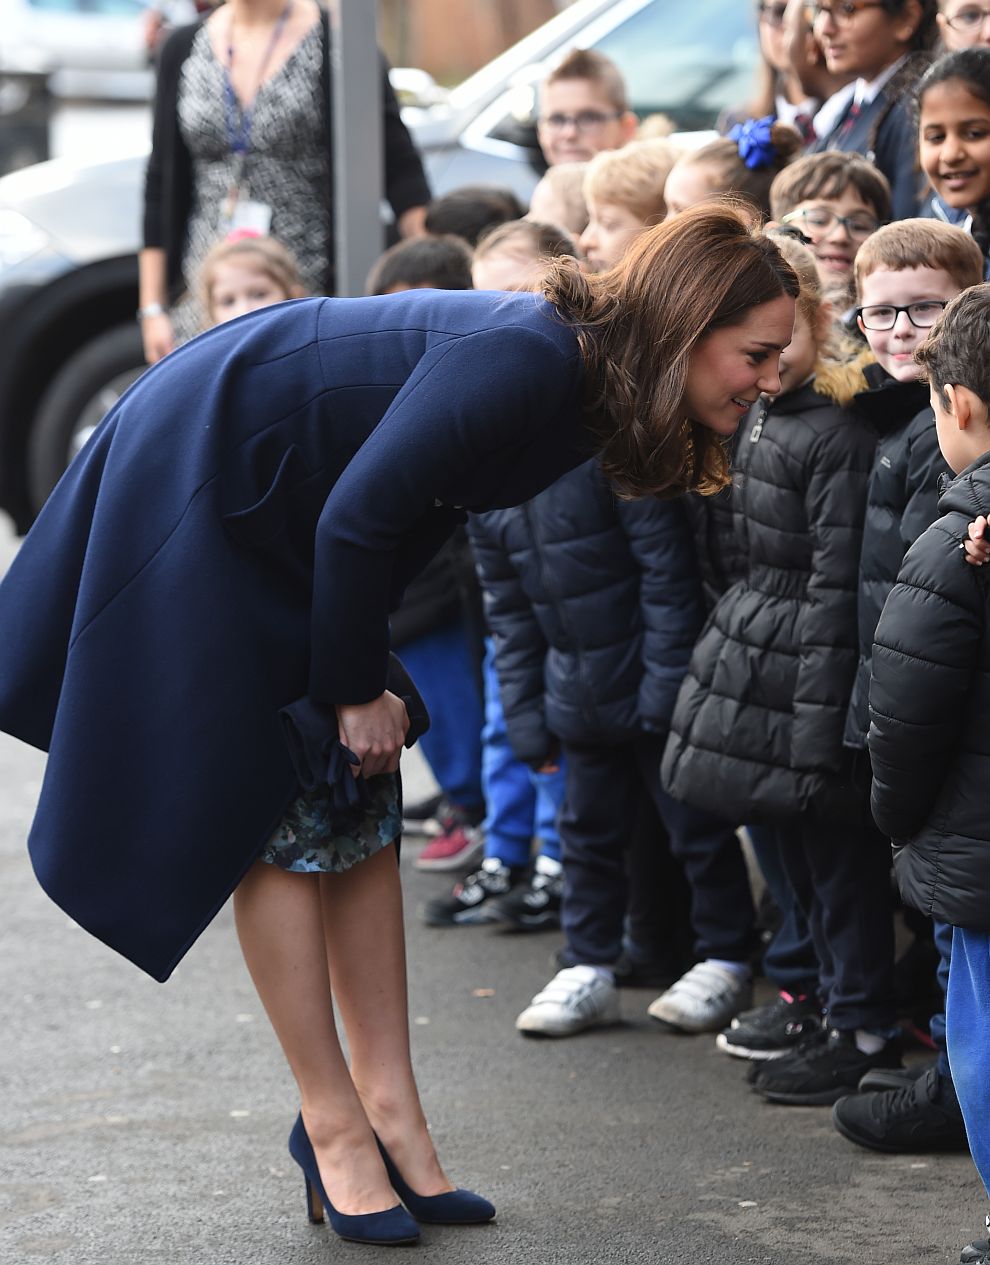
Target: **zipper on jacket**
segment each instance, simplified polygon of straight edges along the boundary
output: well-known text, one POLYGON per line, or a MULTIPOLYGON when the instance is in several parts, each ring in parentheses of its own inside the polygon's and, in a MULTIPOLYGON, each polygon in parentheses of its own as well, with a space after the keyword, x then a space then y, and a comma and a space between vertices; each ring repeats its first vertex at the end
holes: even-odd
POLYGON ((758 442, 761 436, 768 411, 766 403, 763 403, 759 413, 750 433, 749 442, 754 444, 758 442))

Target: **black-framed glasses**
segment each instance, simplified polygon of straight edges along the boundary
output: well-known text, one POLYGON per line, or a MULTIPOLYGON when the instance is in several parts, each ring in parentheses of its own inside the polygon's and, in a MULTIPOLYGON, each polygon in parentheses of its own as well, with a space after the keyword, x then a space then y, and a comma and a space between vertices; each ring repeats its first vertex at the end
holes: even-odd
POLYGON ((782 28, 787 8, 787 2, 770 3, 762 2, 757 6, 758 20, 774 28, 782 28))
POLYGON ((863 241, 880 227, 880 221, 867 213, 855 213, 849 216, 841 216, 826 207, 814 207, 790 212, 781 217, 781 222, 787 224, 800 220, 807 229, 812 229, 821 234, 831 232, 837 225, 841 225, 852 240, 863 241))
POLYGON ((906 313, 911 324, 920 329, 932 328, 947 305, 948 300, 924 300, 905 305, 878 304, 856 307, 856 313, 862 322, 864 328, 875 331, 888 331, 894 328, 900 313, 906 313))
POLYGON ((884 0, 833 0, 828 4, 819 2, 812 4, 811 9, 813 22, 817 22, 819 18, 828 16, 840 26, 848 26, 859 13, 867 9, 886 7, 884 0))
POLYGON ((540 117, 539 124, 550 131, 562 131, 569 126, 573 126, 577 132, 585 134, 593 133, 603 128, 605 124, 621 117, 622 111, 607 112, 588 109, 573 114, 555 113, 540 117))
POLYGON ((983 24, 990 16, 990 9, 977 6, 966 6, 951 16, 945 15, 945 21, 952 28, 962 33, 974 33, 981 28, 983 24))

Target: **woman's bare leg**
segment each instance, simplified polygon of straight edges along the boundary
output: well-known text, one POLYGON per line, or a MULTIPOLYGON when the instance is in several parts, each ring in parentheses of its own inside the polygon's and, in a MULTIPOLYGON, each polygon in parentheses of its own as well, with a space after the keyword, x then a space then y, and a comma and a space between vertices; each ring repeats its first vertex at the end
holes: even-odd
POLYGON ((396 1203, 366 1116, 343 1057, 335 1025, 330 989, 319 876, 292 874, 258 861, 239 884, 234 897, 235 920, 245 961, 299 1087, 304 1122, 317 1157, 325 1189, 334 1206, 342 1213, 357 1214, 387 1209, 396 1203))
POLYGON ((352 1080, 369 1119, 406 1181, 419 1194, 432 1195, 453 1189, 437 1160, 418 1095, 410 1056, 404 930, 399 873, 394 847, 389 846, 343 873, 320 875, 327 953, 335 997, 347 1032, 352 1080))

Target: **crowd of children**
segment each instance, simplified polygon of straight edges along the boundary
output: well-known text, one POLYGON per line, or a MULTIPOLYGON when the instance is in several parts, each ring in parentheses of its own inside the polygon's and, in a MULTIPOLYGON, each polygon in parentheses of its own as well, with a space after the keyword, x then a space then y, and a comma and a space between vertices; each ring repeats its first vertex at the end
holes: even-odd
MULTIPOLYGON (((368 280, 369 295, 419 288, 538 290, 553 258, 577 255, 592 272, 613 269, 655 224, 697 202, 727 194, 745 200, 777 242, 801 283, 792 341, 747 354, 758 388, 741 390, 731 491, 670 501, 623 499, 593 459, 523 506, 473 516, 407 593, 392 634, 434 717, 423 747, 439 792, 405 811, 417 868, 463 875, 421 911, 430 925, 563 930, 555 976, 518 1013, 520 1032, 561 1038, 618 1019, 618 987, 631 983, 660 990, 647 1012, 667 1030, 715 1034, 719 1049, 750 1062, 752 1089, 774 1104, 829 1105, 839 1133, 870 1150, 920 1152, 970 1149, 985 1185, 990 1183, 990 1152, 982 1122, 990 1013, 990 796, 981 777, 990 755, 981 708, 990 677, 983 531, 990 515, 990 261, 990 11, 975 0, 829 0, 760 2, 762 118, 725 119, 726 136, 684 152, 671 137, 637 133, 619 72, 596 52, 572 52, 541 86, 538 136, 548 167, 526 212, 506 190, 460 189, 427 209, 427 233, 386 250, 368 280), (905 991, 896 960, 891 841, 907 919, 937 980, 924 1035, 936 1058, 903 1066, 905 991), (753 1009, 753 971, 762 971, 778 995, 753 1009), (747 851, 767 891, 754 910, 747 851)), ((297 269, 278 243, 244 236, 216 247, 202 271, 203 306, 214 323, 302 293, 297 269)), ((977 1240, 961 1259, 990 1262, 990 1242, 977 1240)))

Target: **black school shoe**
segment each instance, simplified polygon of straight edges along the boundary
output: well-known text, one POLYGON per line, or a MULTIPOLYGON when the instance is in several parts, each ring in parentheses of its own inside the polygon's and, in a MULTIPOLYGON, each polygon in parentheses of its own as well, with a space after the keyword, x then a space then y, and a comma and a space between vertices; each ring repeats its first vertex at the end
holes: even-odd
POLYGON ((488 902, 488 920, 501 923, 503 928, 522 932, 552 930, 560 927, 560 913, 563 888, 563 870, 560 862, 540 855, 536 860, 533 870, 526 881, 488 902))
POLYGON ((428 926, 450 926, 473 925, 492 921, 490 914, 490 901, 506 894, 525 877, 525 869, 505 866, 497 858, 485 858, 480 869, 468 875, 455 886, 449 896, 433 899, 425 903, 422 912, 422 919, 428 926))
POLYGON ((719 1050, 734 1057, 758 1061, 776 1060, 785 1056, 822 1025, 821 1011, 816 999, 809 996, 796 997, 782 991, 776 1000, 740 1014, 716 1037, 716 1045, 719 1050))
POLYGON ((901 1044, 898 1038, 889 1039, 878 1052, 868 1055, 857 1049, 854 1031, 830 1029, 826 1040, 802 1045, 793 1055, 761 1065, 753 1084, 754 1090, 771 1102, 789 1105, 831 1105, 855 1090, 860 1078, 873 1067, 899 1066, 901 1061, 901 1044))
MULTIPOLYGON (((990 1262, 990 1237, 983 1240, 976 1240, 963 1249, 960 1256, 960 1265, 983 1265, 990 1262)), ((990 1234, 990 1214, 985 1218, 988 1234, 990 1234)))
POLYGON ((913 1085, 916 1080, 938 1065, 938 1057, 921 1062, 917 1062, 902 1068, 876 1068, 866 1073, 860 1080, 858 1087, 859 1093, 866 1093, 894 1089, 899 1089, 913 1085))
POLYGON ((890 1153, 968 1152, 968 1146, 962 1115, 954 1091, 933 1067, 906 1087, 878 1092, 854 1094, 840 1099, 833 1105, 832 1118, 836 1129, 850 1141, 868 1149, 890 1153))

